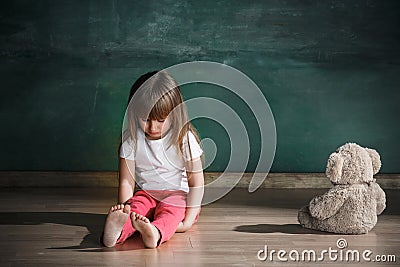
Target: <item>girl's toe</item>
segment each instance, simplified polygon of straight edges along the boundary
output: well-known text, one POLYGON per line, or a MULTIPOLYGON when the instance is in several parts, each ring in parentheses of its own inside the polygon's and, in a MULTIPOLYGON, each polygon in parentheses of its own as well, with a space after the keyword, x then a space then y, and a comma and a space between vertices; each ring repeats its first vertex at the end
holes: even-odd
POLYGON ((125 211, 123 212, 129 214, 130 212, 130 206, 128 205, 124 205, 123 211, 125 211))

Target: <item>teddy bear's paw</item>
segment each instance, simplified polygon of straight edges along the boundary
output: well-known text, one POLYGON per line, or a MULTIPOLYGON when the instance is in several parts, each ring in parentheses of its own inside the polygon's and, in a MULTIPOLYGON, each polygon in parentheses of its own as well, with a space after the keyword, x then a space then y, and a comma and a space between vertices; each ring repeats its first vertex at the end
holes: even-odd
POLYGON ((308 228, 310 227, 310 217, 311 217, 308 206, 305 206, 301 208, 298 213, 298 221, 301 225, 302 226, 308 228))

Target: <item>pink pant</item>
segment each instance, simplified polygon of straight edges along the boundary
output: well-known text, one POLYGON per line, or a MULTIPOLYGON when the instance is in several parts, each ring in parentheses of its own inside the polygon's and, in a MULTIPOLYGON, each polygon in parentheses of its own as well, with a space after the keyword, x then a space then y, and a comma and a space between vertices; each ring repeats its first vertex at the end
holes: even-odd
MULTIPOLYGON (((135 212, 147 217, 151 222, 159 231, 162 236, 158 245, 170 239, 175 232, 179 224, 185 218, 186 202, 186 193, 182 191, 174 191, 160 190, 148 191, 140 190, 135 193, 133 197, 128 200, 126 204, 131 206, 131 212, 135 212)), ((120 236, 116 243, 118 244, 122 243, 127 239, 136 231, 132 226, 130 215, 123 228, 120 236)))

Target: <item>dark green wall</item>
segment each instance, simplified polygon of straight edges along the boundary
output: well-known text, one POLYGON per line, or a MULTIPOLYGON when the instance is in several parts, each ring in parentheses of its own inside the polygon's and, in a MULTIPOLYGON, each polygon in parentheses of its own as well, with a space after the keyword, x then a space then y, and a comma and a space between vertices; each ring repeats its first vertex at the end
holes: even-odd
MULTIPOLYGON (((126 100, 130 85, 139 75, 151 70, 165 68, 178 63, 196 60, 208 60, 227 64, 245 73, 261 88, 269 103, 275 118, 277 133, 277 148, 272 172, 324 172, 327 156, 338 147, 349 141, 376 148, 382 156, 382 172, 399 174, 400 100, 400 0, 350 0, 328 1, 311 0, 275 1, 147 1, 74 0, 70 1, 1 1, 0 26, 1 134, 0 170, 117 170, 117 150, 126 100)), ((216 137, 219 151, 216 162, 208 169, 212 171, 223 171, 229 153, 223 131, 215 123, 205 120, 194 121, 202 136, 216 137)), ((186 97, 206 95, 234 102, 238 100, 224 91, 195 83, 194 90, 182 89, 186 97)), ((255 167, 260 139, 256 133, 251 139, 251 155, 248 171, 255 167)), ((242 115, 249 128, 257 129, 254 118, 246 113, 246 107, 241 107, 242 115)))

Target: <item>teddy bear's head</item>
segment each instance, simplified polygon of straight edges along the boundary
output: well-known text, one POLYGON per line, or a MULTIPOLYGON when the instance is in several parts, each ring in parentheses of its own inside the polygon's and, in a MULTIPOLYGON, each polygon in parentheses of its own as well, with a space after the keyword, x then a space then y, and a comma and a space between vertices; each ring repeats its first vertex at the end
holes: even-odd
POLYGON ((373 175, 379 172, 381 165, 380 156, 374 149, 364 148, 354 143, 348 143, 338 148, 335 152, 331 154, 328 160, 326 170, 326 175, 333 184, 351 184, 363 182, 369 182, 373 181, 373 175))

